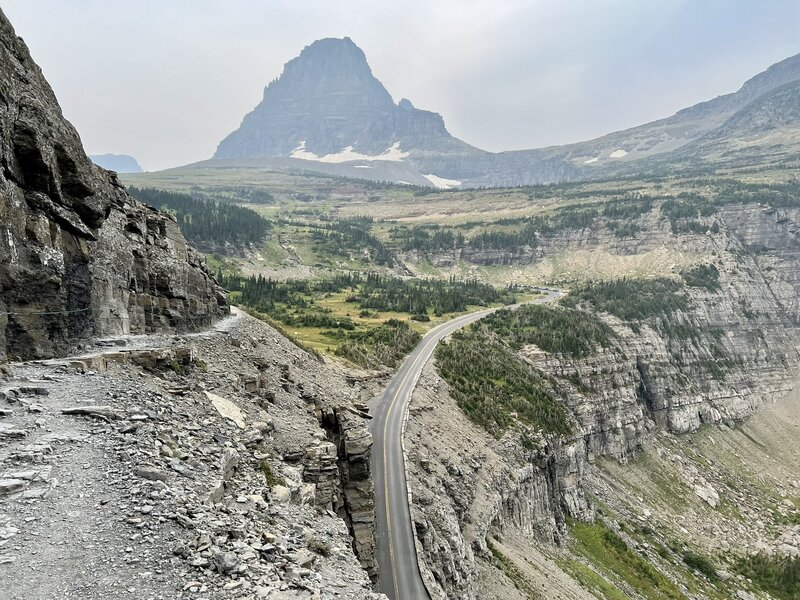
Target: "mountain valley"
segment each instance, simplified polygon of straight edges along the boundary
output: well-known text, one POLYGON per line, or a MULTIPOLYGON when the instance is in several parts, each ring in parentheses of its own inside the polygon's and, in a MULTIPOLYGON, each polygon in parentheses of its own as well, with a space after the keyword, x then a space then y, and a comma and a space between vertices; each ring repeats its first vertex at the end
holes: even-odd
POLYGON ((800 182, 798 171, 799 54, 749 79, 738 91, 686 109, 662 120, 569 146, 489 153, 450 136, 440 115, 391 98, 352 39, 324 38, 306 47, 264 91, 263 99, 207 161, 157 172, 113 172, 93 163, 24 42, 0 12, 0 190, 0 600, 79 598, 384 600, 674 599, 789 600, 800 597, 800 182))

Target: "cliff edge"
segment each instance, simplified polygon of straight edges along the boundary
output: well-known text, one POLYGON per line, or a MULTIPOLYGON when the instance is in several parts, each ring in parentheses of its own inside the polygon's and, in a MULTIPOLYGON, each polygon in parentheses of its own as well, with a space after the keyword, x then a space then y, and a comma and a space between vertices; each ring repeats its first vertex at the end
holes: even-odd
POLYGON ((229 311, 226 297, 203 262, 201 255, 188 246, 172 217, 140 203, 128 195, 114 174, 94 165, 86 155, 76 130, 63 116, 54 93, 4 14, 0 13, 0 229, 0 360, 39 358, 63 354, 79 339, 105 335, 193 330, 205 327, 229 311))

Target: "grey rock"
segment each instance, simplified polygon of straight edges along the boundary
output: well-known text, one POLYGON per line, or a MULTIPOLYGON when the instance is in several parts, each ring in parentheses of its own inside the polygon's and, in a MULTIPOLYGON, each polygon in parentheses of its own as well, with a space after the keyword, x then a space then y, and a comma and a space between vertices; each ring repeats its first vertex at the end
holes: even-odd
POLYGON ((141 478, 153 481, 168 481, 168 475, 164 472, 152 466, 141 466, 134 469, 134 474, 141 478))
POLYGON ((236 468, 239 463, 239 454, 234 448, 226 448, 222 454, 220 467, 223 481, 226 482, 232 478, 236 468))
POLYGON ((0 158, 7 167, 0 176, 0 209, 6 229, 0 249, 0 360, 48 357, 66 353, 78 340, 92 336, 196 329, 207 326, 229 311, 227 301, 198 254, 187 245, 174 219, 129 197, 114 174, 92 164, 83 149, 77 132, 63 117, 55 95, 5 16, 0 14, 0 85, 5 99, 0 110, 0 158))
POLYGON ((452 153, 481 152, 448 134, 440 115, 417 109, 405 98, 396 104, 384 87, 373 75, 363 52, 350 38, 338 39, 329 38, 317 41, 306 47, 299 56, 286 64, 282 75, 265 89, 262 102, 244 118, 241 127, 220 143, 213 158, 222 159, 249 157, 288 156, 299 147, 318 156, 338 153, 348 147, 364 155, 380 155, 396 144, 404 151, 412 149, 452 153))
POLYGON ((221 574, 227 574, 233 571, 239 564, 239 558, 235 552, 222 552, 218 551, 213 554, 214 565, 221 574))
POLYGON ((17 479, 13 478, 11 479, 0 479, 0 496, 12 494, 23 490, 27 486, 28 482, 23 479, 17 479))

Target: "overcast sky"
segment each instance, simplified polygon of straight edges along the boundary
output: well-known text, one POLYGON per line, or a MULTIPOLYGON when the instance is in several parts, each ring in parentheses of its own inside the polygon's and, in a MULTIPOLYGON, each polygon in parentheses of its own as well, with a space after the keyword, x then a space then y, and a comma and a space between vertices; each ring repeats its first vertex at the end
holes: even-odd
POLYGON ((800 0, 396 0, 392 2, 366 0, 3 0, 2 7, 54 88, 67 118, 79 129, 88 153, 127 153, 135 156, 146 170, 156 170, 209 158, 217 145, 261 99, 263 89, 302 48, 317 38, 350 36, 365 52, 373 71, 395 98, 408 97, 417 107, 442 113, 450 133, 476 146, 493 151, 536 147, 578 141, 666 116, 685 106, 737 89, 745 79, 800 50, 800 0))

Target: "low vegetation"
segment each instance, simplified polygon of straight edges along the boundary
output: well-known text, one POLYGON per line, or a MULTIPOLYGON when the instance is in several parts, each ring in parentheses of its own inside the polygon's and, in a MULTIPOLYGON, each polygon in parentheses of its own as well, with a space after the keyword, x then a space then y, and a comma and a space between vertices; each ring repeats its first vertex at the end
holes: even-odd
POLYGON ((513 584, 518 591, 528 600, 537 600, 543 597, 526 578, 522 572, 510 559, 505 556, 491 540, 487 540, 487 546, 494 560, 495 564, 513 584))
POLYGON ((574 551, 594 564, 608 578, 618 584, 625 584, 646 598, 657 599, 681 599, 685 597, 678 588, 647 560, 632 550, 621 537, 602 522, 589 523, 570 521, 570 531, 575 541, 574 551))
POLYGON ((688 550, 682 553, 682 561, 690 568, 700 573, 711 581, 716 581, 719 579, 714 564, 705 556, 690 550, 688 550))
POLYGON ((448 315, 466 311, 472 307, 513 303, 520 292, 514 287, 500 289, 472 280, 411 280, 384 276, 377 274, 341 273, 328 279, 278 281, 258 276, 248 277, 220 270, 217 275, 219 282, 229 291, 234 302, 279 325, 287 335, 308 347, 332 353, 366 368, 376 368, 383 365, 393 367, 419 342, 421 330, 436 319, 444 319, 448 315))
POLYGON ((686 285, 690 287, 703 288, 711 292, 719 291, 720 287, 719 278, 719 271, 715 265, 711 264, 703 264, 694 267, 681 273, 686 285))
POLYGON ((237 294, 238 301, 256 310, 267 313, 286 324, 353 329, 352 322, 345 318, 331 316, 315 303, 327 294, 346 292, 344 302, 350 304, 356 310, 405 313, 411 315, 426 315, 430 312, 435 316, 464 311, 470 306, 485 306, 497 303, 510 304, 516 301, 517 288, 511 287, 501 290, 475 280, 460 280, 453 278, 446 280, 409 280, 375 274, 344 273, 328 279, 314 281, 306 280, 292 280, 281 282, 259 276, 244 277, 220 272, 217 277, 223 287, 237 294))
POLYGON ((739 560, 736 566, 737 571, 752 581, 762 589, 774 597, 784 600, 796 600, 800 598, 800 557, 774 556, 760 553, 739 560))
POLYGON ((498 438, 518 421, 535 427, 544 433, 569 434, 572 429, 565 409, 555 398, 548 382, 501 341, 491 336, 482 328, 473 326, 467 329, 454 333, 448 343, 440 343, 435 354, 437 367, 441 376, 450 384, 452 397, 469 418, 498 438))
POLYGON ((336 348, 335 354, 365 368, 376 368, 382 365, 388 366, 393 368, 398 366, 404 357, 414 349, 421 339, 421 335, 410 327, 409 322, 391 319, 379 326, 362 331, 350 332, 341 335, 342 340, 336 348))

